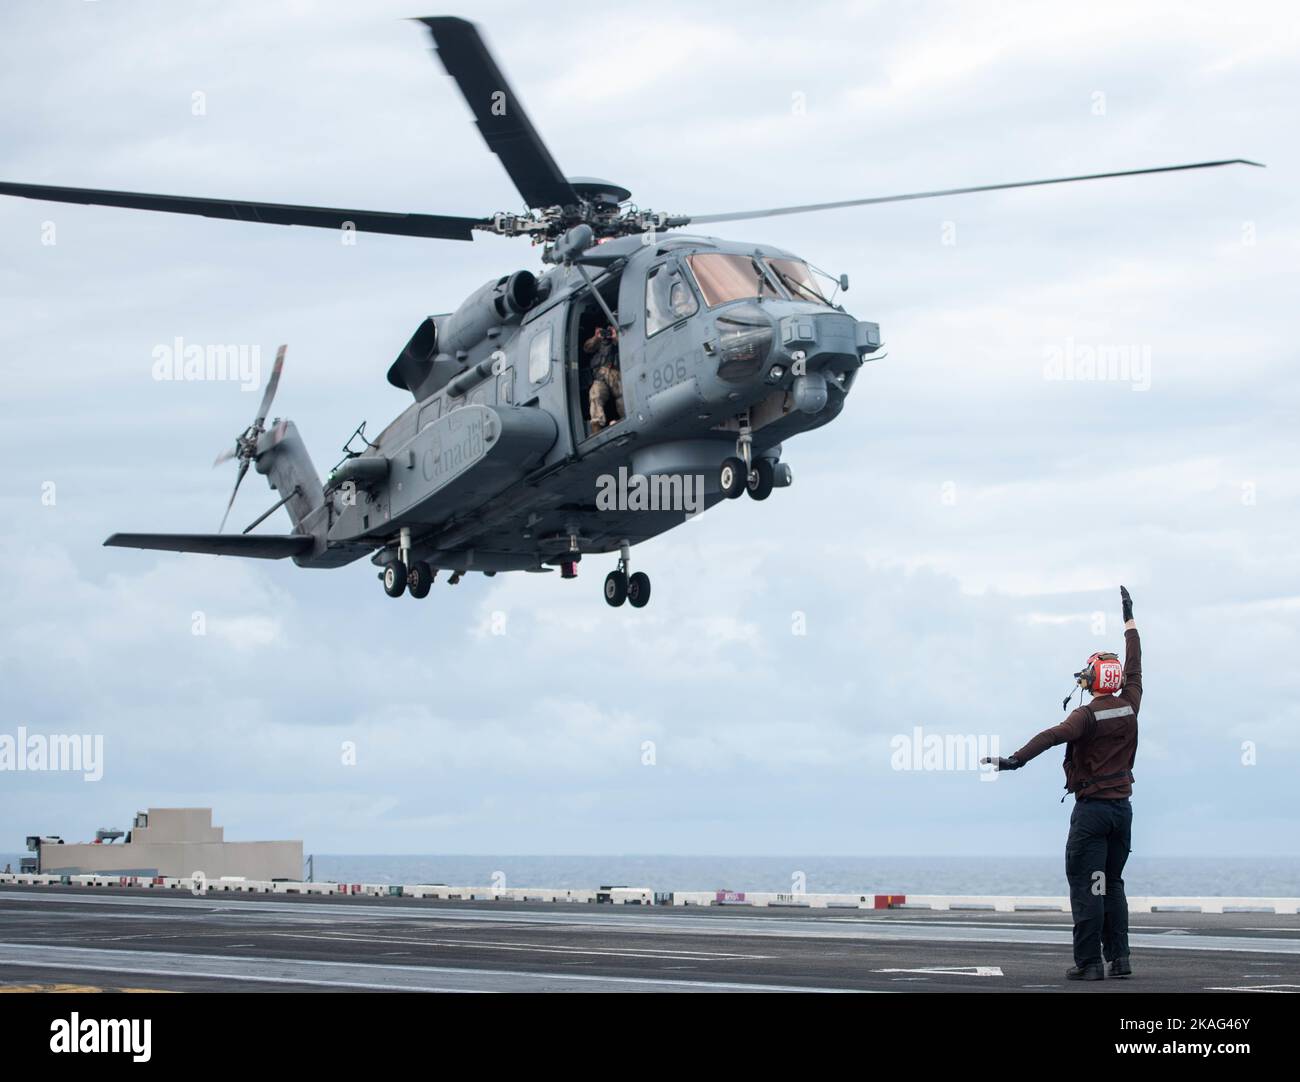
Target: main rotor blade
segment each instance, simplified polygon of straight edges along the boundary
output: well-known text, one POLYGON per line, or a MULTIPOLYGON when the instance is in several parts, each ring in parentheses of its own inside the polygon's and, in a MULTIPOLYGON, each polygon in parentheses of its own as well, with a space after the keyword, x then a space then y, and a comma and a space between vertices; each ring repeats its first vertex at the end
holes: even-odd
POLYGON ((254 427, 260 430, 268 414, 271 402, 275 395, 283 366, 287 345, 282 345, 278 348, 272 372, 267 384, 257 417, 254 423, 254 427))
POLYGON ((1054 178, 1002 183, 940 190, 926 191, 805 205, 790 206, 758 210, 686 217, 686 224, 723 222, 803 213, 865 205, 925 199, 964 194, 1138 175, 1209 168, 1240 164, 1262 167, 1262 163, 1241 159, 1231 159, 1054 178))
POLYGON ((447 72, 456 82, 473 113, 481 134, 491 151, 495 153, 528 206, 534 208, 574 205, 580 200, 559 168, 504 76, 474 24, 462 19, 449 17, 427 17, 419 19, 430 31, 437 54, 447 72))
POLYGON ((0 181, 0 194, 33 199, 88 205, 102 205, 261 223, 340 229, 349 221, 357 231, 385 234, 468 241, 473 239, 471 228, 487 220, 475 218, 320 207, 258 202, 16 183, 0 181))
POLYGON ((250 459, 244 457, 240 462, 236 481, 229 500, 219 528, 218 533, 223 531, 231 509, 235 500, 240 485, 246 474, 249 467, 250 459))

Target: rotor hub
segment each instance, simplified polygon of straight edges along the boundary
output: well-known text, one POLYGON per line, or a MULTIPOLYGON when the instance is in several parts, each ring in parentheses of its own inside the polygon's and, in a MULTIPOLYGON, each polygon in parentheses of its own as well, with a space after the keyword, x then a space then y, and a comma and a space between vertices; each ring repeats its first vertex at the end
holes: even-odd
POLYGON ((585 203, 615 207, 631 198, 630 190, 606 180, 594 177, 577 176, 567 178, 572 188, 585 203))

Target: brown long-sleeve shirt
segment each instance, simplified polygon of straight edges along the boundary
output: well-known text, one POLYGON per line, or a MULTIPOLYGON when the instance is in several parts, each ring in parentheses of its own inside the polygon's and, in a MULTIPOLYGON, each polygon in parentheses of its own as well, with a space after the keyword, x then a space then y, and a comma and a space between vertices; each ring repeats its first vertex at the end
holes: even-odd
POLYGON ((1051 747, 1063 743, 1069 744, 1064 765, 1067 789, 1079 798, 1121 799, 1132 793, 1132 769, 1138 742, 1138 713, 1142 696, 1141 645, 1136 628, 1125 631, 1124 681, 1119 693, 1098 696, 1071 712, 1063 722, 1039 733, 1014 755, 1023 764, 1051 747))

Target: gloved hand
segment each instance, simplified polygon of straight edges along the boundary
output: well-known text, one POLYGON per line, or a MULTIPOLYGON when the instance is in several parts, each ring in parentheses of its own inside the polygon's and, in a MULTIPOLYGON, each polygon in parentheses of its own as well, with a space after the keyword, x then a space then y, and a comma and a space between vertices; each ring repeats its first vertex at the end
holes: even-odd
POLYGON ((1121 585, 1120 589, 1123 619, 1126 624, 1129 621, 1133 620, 1133 605, 1131 597, 1126 587, 1121 585))
POLYGON ((1014 756, 993 758, 985 757, 980 761, 984 764, 996 764, 997 771, 1014 770, 1018 769, 1024 764, 1014 756))

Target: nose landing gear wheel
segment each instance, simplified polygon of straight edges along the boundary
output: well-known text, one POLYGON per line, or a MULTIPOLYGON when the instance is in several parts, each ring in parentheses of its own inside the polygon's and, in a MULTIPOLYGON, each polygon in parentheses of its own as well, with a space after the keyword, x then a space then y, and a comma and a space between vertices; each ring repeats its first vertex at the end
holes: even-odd
POLYGON ((407 583, 411 596, 421 600, 429 594, 433 580, 433 571, 425 561, 418 561, 410 566, 407 576, 407 583))
POLYGON ((620 607, 628 597, 629 589, 629 583, 627 575, 621 570, 610 571, 606 577, 604 585, 604 596, 607 603, 613 607, 620 607))
POLYGON ((633 607, 640 608, 645 606, 650 599, 651 585, 649 576, 643 572, 635 572, 628 578, 626 593, 627 599, 633 607))
POLYGON ((771 460, 760 458, 754 461, 753 467, 749 473, 746 486, 750 497, 756 500, 764 500, 770 495, 774 486, 775 472, 771 460))
POLYGON ((386 594, 391 597, 400 597, 406 589, 408 581, 408 571, 405 565, 399 560, 394 560, 385 565, 383 573, 383 583, 386 594))
POLYGON ((738 498, 745 489, 748 472, 743 461, 736 457, 728 457, 722 461, 719 477, 722 494, 725 498, 732 499, 738 498))

